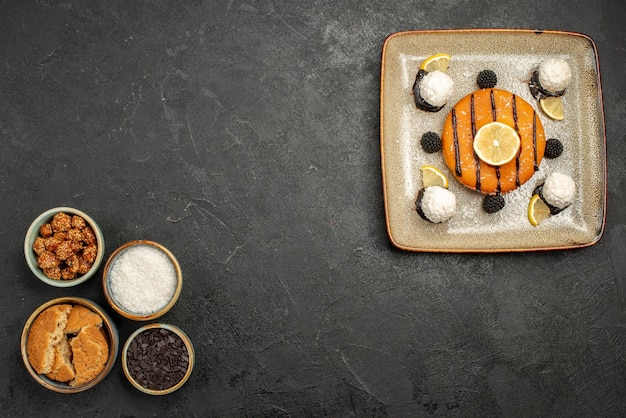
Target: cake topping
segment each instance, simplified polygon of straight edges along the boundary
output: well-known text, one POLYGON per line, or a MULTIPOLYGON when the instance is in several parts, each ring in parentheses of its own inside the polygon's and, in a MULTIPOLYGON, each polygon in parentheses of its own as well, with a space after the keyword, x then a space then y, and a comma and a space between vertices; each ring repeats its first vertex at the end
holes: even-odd
POLYGON ((125 310, 137 315, 150 315, 165 307, 172 299, 176 291, 177 283, 177 272, 174 264, 167 254, 160 249, 149 245, 136 245, 124 250, 111 266, 109 275, 112 298, 125 310))
POLYGON ((448 100, 452 97, 454 84, 453 80, 444 72, 437 70, 428 73, 424 76, 419 84, 419 92, 424 101, 435 107, 440 107, 446 104, 448 100))
POLYGON ((434 132, 430 131, 423 134, 420 142, 423 149, 426 153, 434 153, 440 151, 442 148, 442 144, 440 136, 434 132))
POLYGON ((438 53, 426 58, 421 64, 413 86, 413 93, 416 106, 420 109, 430 112, 437 112, 445 105, 452 95, 454 83, 450 77, 445 74, 451 59, 450 55, 442 53, 438 53))
POLYGON ((163 391, 173 387, 183 380, 190 366, 190 356, 187 347, 179 335, 168 329, 149 328, 136 335, 130 343, 128 347, 126 362, 127 368, 132 379, 141 386, 147 389, 157 391, 163 391))
POLYGON ((419 213, 429 221, 435 223, 439 223, 449 220, 456 212, 456 198, 454 194, 445 188, 438 186, 431 186, 421 190, 416 205, 419 213))
POLYGON ((562 209, 567 207, 574 201, 576 193, 576 186, 572 178, 568 175, 556 172, 549 174, 544 183, 541 194, 546 203, 558 209, 562 209))
POLYGON ((551 210, 549 206, 541 199, 539 194, 534 194, 531 199, 529 203, 528 210, 528 217, 529 221, 533 226, 537 226, 551 215, 551 210))
POLYGON ((538 70, 538 80, 542 88, 552 93, 558 93, 564 91, 568 86, 572 77, 572 73, 569 64, 564 60, 560 58, 550 58, 541 63, 538 70))
POLYGON ((420 69, 428 72, 435 71, 439 71, 446 72, 451 59, 450 55, 443 53, 437 53, 425 59, 422 63, 420 69))
POLYGON ((497 212, 505 207, 505 201, 502 195, 496 194, 498 195, 487 195, 484 197, 482 206, 484 211, 490 214, 497 212))
POLYGON ((488 164, 495 166, 499 166, 507 163, 513 159, 517 155, 521 142, 519 136, 514 128, 500 122, 491 122, 481 127, 476 134, 474 139, 473 146, 475 152, 480 159, 488 164))
POLYGON ((491 70, 483 70, 478 73, 477 80, 478 87, 482 89, 495 87, 497 83, 497 77, 496 73, 491 70))
POLYGON ((448 188, 448 179, 440 170, 433 166, 429 165, 421 166, 423 185, 423 189, 432 186, 439 186, 444 188, 448 188))
POLYGON ((546 115, 552 119, 557 120, 563 120, 564 118, 563 102, 561 97, 551 97, 553 96, 540 99, 540 106, 543 111, 546 115))
POLYGON ((551 159, 559 157, 563 151, 563 147, 562 142, 555 138, 551 138, 546 141, 546 147, 544 155, 547 158, 551 159))

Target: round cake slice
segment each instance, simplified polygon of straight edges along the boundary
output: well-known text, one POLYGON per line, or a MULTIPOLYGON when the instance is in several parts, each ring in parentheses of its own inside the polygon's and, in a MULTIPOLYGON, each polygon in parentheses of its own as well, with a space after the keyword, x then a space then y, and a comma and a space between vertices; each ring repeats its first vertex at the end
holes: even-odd
POLYGON ((532 106, 525 100, 508 91, 494 88, 485 88, 474 92, 464 97, 452 108, 445 121, 441 139, 443 155, 447 165, 458 180, 468 187, 484 194, 504 194, 517 188, 530 179, 538 169, 545 153, 546 139, 542 123, 532 106), (520 140, 519 152, 512 160, 499 166, 493 166, 481 160, 475 153, 473 144, 476 133, 481 127, 492 122, 499 122, 509 126, 515 130, 520 140))

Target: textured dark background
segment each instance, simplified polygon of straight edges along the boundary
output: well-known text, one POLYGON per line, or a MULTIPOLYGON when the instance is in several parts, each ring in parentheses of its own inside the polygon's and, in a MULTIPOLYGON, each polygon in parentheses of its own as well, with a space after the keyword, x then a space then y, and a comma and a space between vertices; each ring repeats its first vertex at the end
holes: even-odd
MULTIPOLYGON (((626 139, 624 58, 626 7, 619 1, 317 1, 37 1, 0 1, 0 257, 2 289, 0 293, 0 416, 309 416, 354 417, 383 416, 626 416, 626 203, 623 191, 626 139), (384 221, 379 146, 379 83, 381 49, 386 36, 401 30, 490 27, 570 30, 589 34, 598 45, 605 101, 609 173, 606 234, 596 246, 574 251, 488 255, 418 254, 394 250, 387 239, 384 221), (103 229, 108 253, 132 239, 153 239, 172 249, 181 263, 186 281, 179 303, 162 320, 183 327, 195 344, 198 363, 187 385, 167 398, 139 394, 124 378, 119 364, 99 386, 77 395, 58 395, 39 386, 25 371, 18 350, 23 323, 39 304, 55 297, 79 294, 105 305, 99 277, 71 290, 49 288, 35 279, 24 262, 23 239, 29 223, 42 211, 65 204, 91 213, 103 229)), ((140 325, 115 316, 123 340, 140 325)))

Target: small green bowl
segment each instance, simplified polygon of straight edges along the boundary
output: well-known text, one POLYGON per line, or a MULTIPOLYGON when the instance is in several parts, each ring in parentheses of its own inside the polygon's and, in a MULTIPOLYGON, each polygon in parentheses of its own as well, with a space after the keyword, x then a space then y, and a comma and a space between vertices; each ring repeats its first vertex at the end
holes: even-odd
POLYGON ((94 275, 98 270, 104 257, 105 247, 103 235, 101 230, 97 223, 87 214, 77 209, 68 207, 57 207, 46 211, 37 217, 32 223, 27 231, 24 243, 24 252, 26 261, 30 269, 38 279, 47 284, 56 287, 70 287, 78 285, 86 281, 94 275), (33 245, 39 234, 40 227, 46 223, 50 222, 56 213, 63 212, 69 215, 79 215, 90 225, 94 232, 97 242, 97 253, 96 258, 91 268, 87 273, 70 280, 55 280, 46 276, 43 271, 38 265, 37 256, 33 250, 33 245))
POLYGON ((141 327, 129 336, 122 349, 122 359, 121 359, 123 371, 127 379, 135 388, 144 393, 151 395, 164 395, 169 394, 181 388, 186 382, 190 376, 195 362, 195 354, 193 346, 188 336, 179 328, 173 325, 161 323, 152 323, 141 327), (132 375, 128 365, 128 354, 129 348, 133 340, 140 334, 146 331, 154 328, 167 330, 177 335, 183 342, 186 348, 188 356, 188 364, 186 372, 178 382, 169 388, 161 390, 156 390, 147 388, 141 385, 132 375))
POLYGON ((55 392, 69 394, 82 392, 95 386, 103 380, 109 373, 112 369, 117 359, 119 348, 119 335, 117 327, 111 318, 104 309, 94 302, 88 299, 77 297, 62 297, 48 301, 37 308, 31 315, 26 322, 23 329, 21 339, 21 353, 22 359, 27 370, 34 380, 42 386, 55 392), (55 381, 43 375, 37 373, 30 363, 28 356, 27 347, 30 329, 37 316, 49 307, 60 304, 83 305, 95 313, 101 316, 103 321, 102 327, 106 332, 109 343, 109 354, 103 370, 92 380, 80 386, 70 386, 69 384, 55 381))

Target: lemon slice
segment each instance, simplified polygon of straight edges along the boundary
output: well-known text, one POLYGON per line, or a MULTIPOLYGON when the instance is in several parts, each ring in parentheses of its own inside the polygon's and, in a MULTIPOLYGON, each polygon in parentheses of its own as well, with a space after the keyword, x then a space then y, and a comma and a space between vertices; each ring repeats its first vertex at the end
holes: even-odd
POLYGON ((562 99, 561 97, 547 97, 540 100, 540 106, 544 113, 549 117, 555 120, 564 120, 564 113, 562 99))
POLYGON ((423 70, 429 72, 438 70, 443 72, 447 72, 448 65, 451 59, 450 55, 443 53, 437 53, 425 59, 420 66, 420 70, 423 70))
POLYGON ((499 166, 507 163, 513 159, 518 153, 520 146, 520 139, 515 129, 501 122, 491 122, 481 127, 475 135, 473 146, 474 150, 480 159, 488 164, 495 166, 499 166))
POLYGON ((540 198, 539 194, 534 194, 531 199, 528 208, 528 218, 530 222, 533 226, 536 226, 549 217, 551 213, 550 209, 544 201, 540 198))
POLYGON ((432 186, 439 186, 444 188, 448 188, 448 180, 446 176, 438 169, 433 166, 427 165, 421 167, 422 173, 423 186, 424 188, 432 186))

